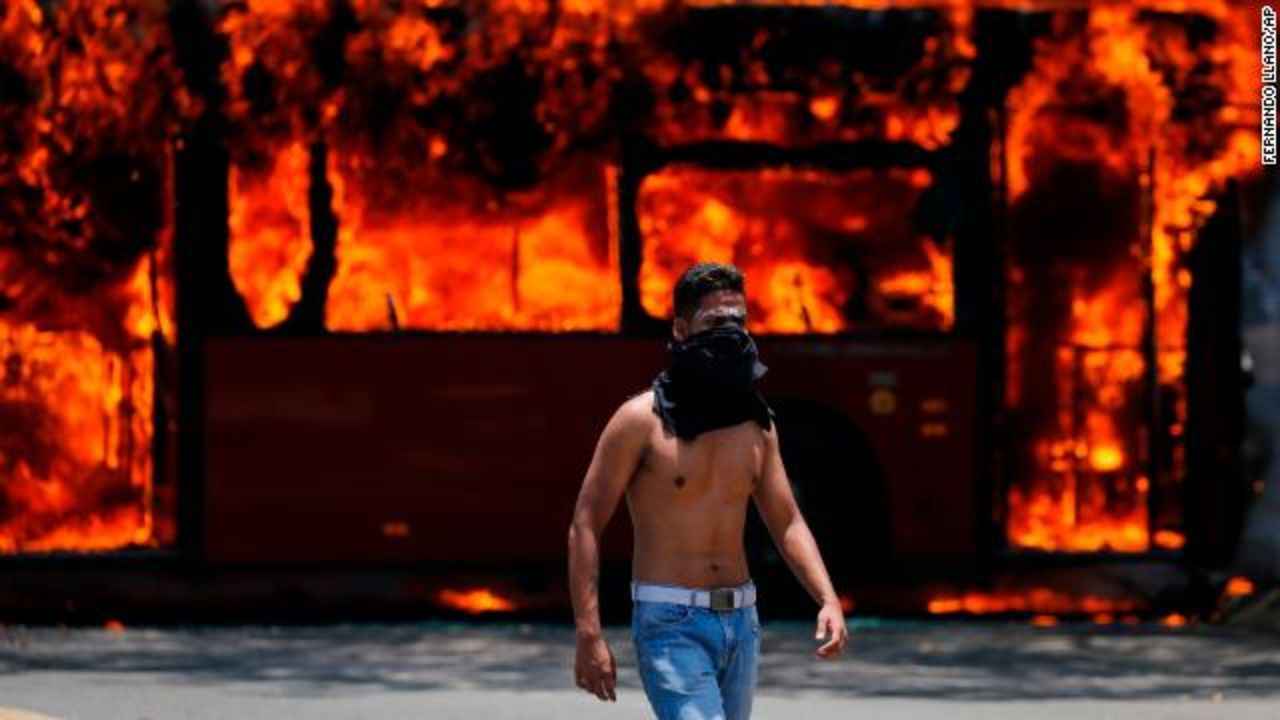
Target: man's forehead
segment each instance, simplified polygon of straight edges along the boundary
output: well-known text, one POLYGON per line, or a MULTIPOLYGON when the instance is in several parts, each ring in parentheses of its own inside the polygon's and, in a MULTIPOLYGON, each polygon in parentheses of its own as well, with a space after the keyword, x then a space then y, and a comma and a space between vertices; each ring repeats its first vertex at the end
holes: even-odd
POLYGON ((747 309, 743 295, 729 290, 729 294, 714 301, 709 301, 705 298, 699 309, 694 312, 692 320, 708 322, 723 318, 745 324, 747 309))
POLYGON ((723 289, 710 292, 702 297, 697 311, 704 312, 721 308, 745 308, 745 297, 742 292, 730 289, 723 289))

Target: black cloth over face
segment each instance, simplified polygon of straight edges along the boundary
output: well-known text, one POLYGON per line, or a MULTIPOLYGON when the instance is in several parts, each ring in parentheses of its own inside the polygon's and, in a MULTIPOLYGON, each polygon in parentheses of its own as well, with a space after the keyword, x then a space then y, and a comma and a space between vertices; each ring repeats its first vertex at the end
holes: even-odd
POLYGON ((654 398, 653 411, 661 418, 665 430, 681 439, 691 440, 704 432, 753 420, 767 430, 772 427, 773 414, 754 384, 768 369, 759 361, 755 344, 748 333, 738 325, 720 325, 689 336, 685 341, 672 341, 669 345, 672 364, 653 381, 654 398))

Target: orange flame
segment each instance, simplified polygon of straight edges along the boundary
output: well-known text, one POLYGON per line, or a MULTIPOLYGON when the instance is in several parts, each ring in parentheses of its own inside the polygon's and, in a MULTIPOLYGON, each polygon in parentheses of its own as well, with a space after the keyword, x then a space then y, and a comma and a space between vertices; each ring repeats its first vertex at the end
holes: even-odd
POLYGON ((168 139, 193 108, 173 69, 164 8, 138 0, 68 0, 46 14, 32 1, 8 3, 0 11, 0 62, 26 85, 25 91, 0 99, 6 134, 14 130, 13 152, 0 155, 0 188, 6 198, 41 198, 39 207, 1 203, 0 292, 17 300, 0 319, 0 352, 5 357, 0 389, 0 411, 8 428, 0 468, 4 483, 0 491, 0 552, 115 549, 131 545, 157 545, 173 542, 173 495, 157 486, 152 464, 155 344, 174 343, 171 230, 168 139))
POLYGON ((1035 588, 1027 590, 1017 590, 990 592, 973 591, 958 595, 940 595, 928 601, 927 609, 930 614, 941 615, 965 613, 975 615, 1021 613, 1032 613, 1041 618, 1050 618, 1057 615, 1104 615, 1112 616, 1116 613, 1131 612, 1139 608, 1138 602, 1130 598, 1111 598, 1095 596, 1078 596, 1047 588, 1035 588))
MULTIPOLYGON (((976 50, 970 38, 972 9, 956 3, 853 0, 830 3, 795 1, 755 2, 751 5, 830 5, 857 8, 929 7, 937 9, 946 23, 923 41, 923 55, 916 65, 894 79, 844 72, 838 63, 818 63, 801 78, 777 87, 769 73, 767 55, 772 36, 763 28, 733 62, 686 59, 664 49, 644 48, 639 65, 658 99, 650 129, 661 145, 669 146, 726 139, 794 146, 830 142, 849 142, 873 138, 914 144, 930 150, 946 146, 959 122, 958 95, 967 83, 976 50)), ((738 4, 721 0, 668 3, 669 11, 713 10, 738 4)))
POLYGON ((309 60, 307 43, 330 19, 330 4, 324 0, 253 0, 228 8, 219 21, 219 30, 227 39, 231 49, 221 75, 230 92, 227 112, 235 132, 228 188, 229 228, 228 261, 232 282, 241 294, 252 321, 259 327, 270 327, 284 320, 301 295, 301 277, 310 256, 309 158, 308 141, 317 129, 309 116, 321 112, 316 106, 326 98, 315 64, 309 60), (276 80, 270 99, 254 95, 253 78, 261 78, 264 68, 270 68, 276 80))
POLYGON ((439 603, 449 608, 473 614, 489 612, 510 612, 517 609, 514 602, 495 593, 487 588, 472 588, 463 590, 443 589, 437 593, 437 599, 439 603))
POLYGON ((229 232, 228 263, 233 282, 245 299, 253 322, 260 327, 270 327, 286 319, 292 306, 301 298, 301 277, 311 254, 307 172, 309 157, 306 147, 300 142, 292 142, 273 157, 273 166, 263 172, 233 164, 229 174, 229 232))
POLYGON ((908 170, 833 172, 788 169, 713 171, 680 164, 648 176, 642 183, 636 207, 645 250, 639 279, 642 305, 653 317, 670 317, 672 286, 682 269, 698 261, 732 262, 742 269, 748 280, 749 323, 752 330, 779 333, 831 333, 854 328, 894 326, 946 329, 955 321, 950 256, 946 248, 926 237, 920 237, 901 214, 884 212, 883 196, 909 205, 932 182, 924 172, 908 170), (841 255, 856 251, 861 263, 857 268, 840 260, 841 255), (869 277, 866 287, 856 285, 859 273, 869 277), (856 308, 854 322, 849 319, 850 307, 856 308))
POLYGON ((929 262, 929 270, 900 271, 885 278, 878 283, 878 290, 893 303, 895 298, 909 299, 918 298, 918 302, 931 309, 940 320, 940 328, 953 327, 955 316, 952 256, 930 239, 922 239, 921 246, 929 262))
MULTIPOLYGON (((1186 456, 1180 439, 1186 418, 1185 354, 1187 289, 1192 281, 1184 262, 1198 229, 1215 209, 1209 197, 1228 179, 1255 170, 1258 143, 1245 119, 1249 101, 1248 18, 1225 2, 1146 4, 1174 12, 1201 11, 1220 24, 1214 47, 1194 49, 1183 25, 1139 16, 1133 8, 1099 4, 1089 9, 1085 26, 1077 28, 1059 16, 1054 36, 1040 40, 1033 69, 1009 97, 1007 184, 1012 202, 1022 203, 1052 162, 1090 164, 1115 181, 1133 176, 1150 199, 1149 217, 1140 224, 1147 236, 1135 239, 1139 261, 1119 258, 1112 269, 1073 267, 1068 322, 1062 326, 1055 369, 1056 407, 1033 444, 1037 467, 1031 476, 1021 477, 1010 487, 1007 532, 1013 546, 1051 550, 1095 550, 1142 551, 1152 546, 1180 549, 1185 541, 1175 525, 1186 456), (1151 431, 1174 439, 1151 478, 1141 463, 1141 411, 1147 379, 1141 340, 1148 331, 1155 335, 1155 375, 1168 409, 1151 431), (1223 100, 1213 112, 1173 114, 1180 82, 1211 85, 1223 100), (1153 284, 1154 326, 1147 329, 1140 277, 1148 266, 1153 284), (1164 527, 1152 528, 1148 510, 1154 499, 1165 503, 1157 509, 1164 527)), ((1028 407, 1028 383, 1036 382, 1029 358, 1027 318, 1014 312, 1007 338, 1010 383, 1006 400, 1014 410, 1028 407)), ((1010 267, 1010 285, 1022 293, 1044 293, 1051 288, 1026 286, 1026 268, 1010 267)))
POLYGON ((600 19, 583 18, 574 7, 561 6, 553 33, 542 35, 551 19, 549 3, 530 1, 489 8, 484 21, 461 33, 430 10, 433 4, 395 8, 372 2, 353 3, 357 25, 345 39, 346 72, 340 87, 328 87, 307 58, 312 41, 330 29, 329 3, 296 1, 274 3, 252 2, 228 14, 221 27, 235 50, 223 71, 233 95, 232 115, 244 132, 243 160, 233 174, 233 207, 242 210, 233 225, 232 272, 258 326, 280 321, 299 294, 300 278, 309 255, 307 142, 320 141, 329 149, 325 177, 309 179, 330 184, 337 223, 336 270, 328 286, 324 325, 331 330, 363 331, 399 327, 446 330, 613 330, 621 319, 617 261, 610 233, 610 173, 603 161, 561 152, 594 117, 603 117, 609 72, 591 73, 601 60, 600 19), (482 177, 512 171, 490 146, 472 136, 472 125, 496 122, 487 114, 500 104, 473 87, 514 66, 517 60, 531 87, 543 83, 557 90, 541 96, 534 113, 550 147, 547 162, 520 169, 519 179, 482 177), (268 111, 255 106, 251 78, 263 73, 279 81, 268 111), (455 118, 451 128, 419 120, 457 111, 481 117, 455 118), (458 96, 473 98, 458 111, 458 96))
MULTIPOLYGON (((370 189, 378 181, 351 182, 360 170, 357 158, 331 168, 337 213, 341 220, 337 253, 339 268, 330 290, 326 326, 341 330, 367 330, 387 327, 388 301, 406 327, 457 330, 532 329, 561 331, 617 329, 620 318, 620 294, 616 254, 612 252, 607 230, 604 194, 585 198, 569 194, 543 207, 479 212, 458 206, 459 200, 428 193, 393 203, 370 189)), ((600 188, 608 185, 603 167, 561 182, 593 182, 600 188)))
MULTIPOLYGON (((1016 292, 1044 297, 1060 290, 1058 317, 1009 316, 1006 404, 1016 414, 1031 405, 1031 437, 1018 440, 1029 459, 1008 488, 1007 538, 1013 547, 1085 551, 1183 547, 1177 489, 1185 472, 1185 420, 1186 258, 1224 180, 1254 171, 1253 34, 1241 9, 1223 0, 1142 0, 1135 2, 844 0, 834 5, 866 9, 936 8, 942 21, 922 41, 922 57, 898 78, 874 78, 833 63, 817 63, 800 79, 778 75, 769 61, 787 35, 762 26, 746 36, 739 55, 721 59, 686 54, 651 30, 699 20, 730 2, 625 2, 517 0, 457 10, 474 21, 463 31, 432 2, 395 4, 357 0, 343 41, 344 75, 325 79, 308 56, 315 41, 332 30, 331 4, 318 0, 254 0, 229 6, 221 27, 233 50, 223 72, 238 133, 233 145, 231 269, 256 324, 271 325, 287 316, 311 252, 307 183, 328 182, 339 227, 324 323, 332 330, 365 331, 399 326, 446 330, 614 330, 619 319, 615 149, 605 138, 612 89, 621 78, 644 84, 653 106, 638 130, 664 147, 707 141, 757 141, 791 148, 875 138, 938 149, 950 143, 974 57, 973 18, 978 7, 1051 12, 1053 31, 1036 43, 1033 68, 1009 96, 1003 172, 1014 209, 1032 201, 1062 166, 1085 166, 1124 196, 1116 205, 1148 203, 1131 235, 1111 237, 1103 258, 1069 259, 1059 277, 1010 264, 1008 285, 1016 292), (537 99, 512 109, 486 94, 500 73, 513 72, 537 99), (489 127, 519 125, 531 149, 515 162, 475 127, 489 127), (1216 29, 1202 39, 1169 14, 1203 15, 1216 29), (324 178, 308 178, 308 147, 328 152, 324 178), (1159 395, 1167 406, 1161 418, 1147 417, 1146 399, 1159 395), (269 103, 253 94, 262 72, 273 80, 269 103), (1172 439, 1162 457, 1147 457, 1152 436, 1172 439), (1197 98, 1220 98, 1203 108, 1180 106, 1197 98), (1154 333, 1153 369, 1143 345, 1154 333)), ((653 317, 669 317, 671 285, 682 268, 697 260, 732 261, 747 271, 752 330, 779 333, 829 333, 883 326, 949 330, 955 318, 951 240, 924 236, 901 223, 902 210, 934 182, 926 170, 896 170, 879 175, 790 169, 717 171, 673 164, 643 178, 636 207, 643 244, 639 278, 641 307, 653 317), (856 249, 864 268, 839 255, 856 249), (894 189, 881 203, 874 184, 894 189)))
POLYGON ((1224 596, 1230 598, 1243 597, 1251 595, 1255 592, 1255 588, 1254 583, 1249 579, 1241 576, 1231 577, 1226 585, 1224 591, 1224 596))
POLYGON ((1185 546, 1185 536, 1181 533, 1169 530, 1159 530, 1154 533, 1153 538, 1153 544, 1158 547, 1170 550, 1178 550, 1185 546))

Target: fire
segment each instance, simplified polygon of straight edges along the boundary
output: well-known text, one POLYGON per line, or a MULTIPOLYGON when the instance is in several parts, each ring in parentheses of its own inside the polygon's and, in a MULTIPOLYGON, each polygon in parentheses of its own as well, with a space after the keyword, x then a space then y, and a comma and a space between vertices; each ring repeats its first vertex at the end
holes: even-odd
POLYGON ((89 332, 43 331, 32 324, 0 324, 0 347, 5 348, 5 372, 0 401, 11 420, 34 430, 6 451, 6 511, 0 529, 0 552, 61 550, 102 550, 153 542, 149 495, 151 476, 151 354, 146 348, 124 353, 112 352, 89 332))
POLYGON ((374 2, 353 3, 354 24, 330 50, 343 54, 346 74, 338 84, 321 75, 307 57, 326 33, 336 34, 328 3, 251 3, 229 10, 220 26, 235 50, 222 70, 234 97, 233 116, 244 133, 242 160, 233 171, 232 273, 256 324, 264 327, 281 321, 298 299, 311 255, 332 256, 334 269, 325 279, 324 324, 329 330, 364 331, 401 327, 437 330, 615 330, 620 320, 619 274, 610 223, 612 169, 599 158, 566 151, 578 133, 591 132, 592 116, 603 117, 609 71, 601 72, 601 21, 569 11, 546 36, 550 6, 541 2, 516 3, 466 28, 431 4, 393 8, 374 2), (319 185, 331 191, 336 239, 313 238, 307 193, 319 185), (256 98, 263 75, 275 81, 273 98, 256 98), (521 156, 511 154, 512 132, 530 143, 521 156), (545 84, 556 90, 532 95, 528 89, 545 84))
MULTIPOLYGON (((815 23, 806 33, 776 26, 779 13, 722 2, 502 0, 496 3, 240 0, 221 3, 217 28, 229 50, 221 70, 229 154, 227 267, 255 326, 277 327, 306 307, 327 330, 617 331, 622 323, 621 178, 638 181, 639 304, 651 317, 668 317, 674 275, 693 260, 731 260, 747 271, 753 330, 777 333, 831 333, 886 328, 944 331, 955 327, 954 239, 909 220, 936 180, 924 167, 822 169, 819 149, 867 141, 932 152, 950 147, 977 56, 973 27, 978 9, 1052 12, 1052 31, 1036 43, 1032 69, 1009 95, 1000 138, 1010 220, 1007 396, 1017 463, 1008 495, 1007 537, 1013 547, 1089 551, 1183 547, 1179 490, 1185 464, 1188 256, 1224 182, 1252 171, 1257 154, 1253 32, 1245 14, 1222 0, 1146 0, 1136 3, 843 0, 823 11, 916 9, 901 60, 865 63, 840 42, 841 23, 815 23), (629 166, 631 137, 644 136, 656 161, 679 149, 750 145, 778 151, 767 163, 714 169, 683 162, 629 166), (1044 214, 1053 204, 1099 213, 1095 222, 1044 214)), ((0 547, 8 551, 164 543, 172 534, 171 491, 154 480, 152 409, 165 406, 165 389, 154 385, 163 350, 174 343, 168 138, 192 108, 174 69, 163 3, 147 0, 15 0, 0 10, 0 65, 18 91, 0 98, 0 218, 0 338, 5 352, 3 408, 27 432, 4 454, 0 547)))
MULTIPOLYGON (((1058 16, 1054 34, 1039 41, 1033 69, 1009 97, 1006 178, 1015 216, 1031 217, 1055 191, 1054 178, 1089 172, 1097 195, 1090 212, 1111 214, 1109 222, 1093 226, 1115 237, 1066 236, 1048 225, 1030 231, 1008 271, 1014 297, 1007 340, 1010 408, 1039 435, 1020 439, 1024 459, 1009 492, 1008 539, 1016 547, 1074 551, 1176 549, 1185 543, 1178 525, 1185 460, 1181 430, 1186 420, 1185 352, 1187 291, 1193 280, 1184 264, 1197 230, 1215 209, 1210 197, 1228 179, 1249 171, 1256 161, 1257 143, 1243 117, 1249 114, 1246 17, 1221 2, 1195 5, 1219 25, 1213 49, 1194 48, 1184 25, 1164 19, 1140 18, 1133 9, 1110 5, 1090 8, 1082 23, 1058 16), (1218 105, 1175 115, 1175 103, 1192 93, 1183 83, 1213 88, 1218 105), (1153 375, 1162 399, 1160 416, 1150 415, 1151 389, 1143 339, 1154 334, 1153 375), (1028 323, 1058 339, 1052 355, 1028 344, 1028 323), (1141 431, 1173 439, 1157 458, 1146 460, 1141 431), (1065 283, 1065 297, 1056 302, 1047 294, 1065 283), (1140 279, 1149 271, 1152 290, 1148 298, 1140 279), (1050 255, 1052 241, 1074 243, 1050 255), (1147 214, 1127 217, 1122 213, 1144 206, 1147 214), (1209 73, 1192 74, 1191 67, 1208 68, 1209 73), (1098 262, 1112 264, 1099 273, 1098 262)), ((1183 13, 1194 8, 1169 6, 1165 9, 1183 13)))
POLYGON ((948 248, 941 247, 930 239, 922 239, 921 247, 929 262, 928 270, 902 271, 890 275, 878 283, 878 289, 887 298, 901 298, 900 302, 915 299, 934 312, 940 321, 940 327, 949 329, 954 323, 955 315, 952 258, 948 248))
POLYGON ((510 612, 517 609, 514 602, 495 593, 487 588, 472 588, 463 590, 443 589, 438 592, 436 597, 439 603, 451 609, 473 614, 478 614, 488 612, 510 612))
MULTIPOLYGON (((835 14, 844 9, 879 9, 912 6, 938 9, 938 23, 919 40, 919 55, 906 67, 874 67, 850 69, 844 56, 829 49, 840 44, 824 33, 839 33, 838 22, 825 27, 808 25, 805 33, 770 33, 772 16, 761 13, 755 25, 744 21, 737 3, 712 0, 706 2, 670 3, 667 8, 684 20, 672 31, 674 47, 635 47, 637 38, 622 37, 657 100, 648 129, 663 147, 727 139, 791 146, 876 139, 913 144, 930 150, 947 146, 960 118, 958 96, 968 81, 976 50, 970 39, 972 9, 955 3, 898 3, 855 0, 825 4, 835 14), (736 36, 742 52, 725 58, 689 50, 705 46, 704 34, 736 36), (777 57, 788 54, 819 55, 804 70, 771 68, 777 57)), ((814 2, 750 2, 750 6, 814 5, 814 2)))
POLYGON ((310 215, 307 184, 309 156, 306 146, 300 140, 289 144, 271 159, 272 166, 263 170, 234 164, 229 173, 229 231, 228 263, 233 281, 244 298, 253 321, 260 327, 270 327, 287 319, 291 307, 301 298, 301 278, 311 254, 310 235, 310 215))
POLYGON ((1169 530, 1157 530, 1153 536, 1153 542, 1155 546, 1165 549, 1176 550, 1183 548, 1185 544, 1185 536, 1181 533, 1169 530))
POLYGON ((639 280, 642 306, 652 317, 670 317, 672 287, 680 271, 696 261, 732 262, 744 271, 748 284, 749 321, 752 331, 780 333, 827 333, 884 326, 947 330, 954 321, 954 302, 949 245, 918 233, 904 213, 889 210, 891 197, 910 207, 931 182, 927 172, 907 170, 831 172, 799 169, 709 170, 683 165, 669 167, 643 179, 637 204, 644 254, 639 280), (856 265, 843 258, 857 256, 856 265))
MULTIPOLYGON (((716 10, 642 1, 608 9, 590 1, 553 7, 537 0, 513 3, 465 28, 431 4, 393 8, 374 2, 353 2, 354 25, 342 30, 346 65, 342 79, 323 78, 306 58, 321 38, 336 32, 328 4, 305 0, 228 4, 220 26, 233 48, 223 72, 240 141, 233 145, 231 271, 256 325, 279 324, 297 301, 310 256, 329 252, 310 235, 306 189, 322 182, 332 190, 337 230, 333 276, 326 278, 325 327, 334 330, 362 331, 400 327, 451 330, 614 330, 620 321, 616 233, 612 233, 609 150, 600 140, 615 85, 637 67, 655 99, 649 130, 665 146, 712 139, 761 140, 788 145, 880 138, 932 149, 946 145, 959 120, 957 93, 964 87, 975 50, 968 37, 972 12, 949 8, 921 42, 921 56, 887 88, 885 77, 863 73, 850 76, 821 64, 803 89, 763 62, 795 41, 760 26, 742 58, 722 58, 713 66, 685 56, 681 39, 651 37, 646 22, 673 13, 693 33, 700 22, 717 22, 716 10), (513 158, 494 131, 521 133, 533 157, 513 158), (324 178, 307 168, 319 142, 328 154, 324 178), (521 83, 502 86, 518 63, 521 83), (527 87, 542 93, 526 107, 527 87), (503 105, 489 96, 506 88, 503 105)), ((848 270, 832 271, 805 257, 757 263, 752 276, 770 295, 758 323, 776 332, 835 332, 847 326, 845 302, 871 303, 855 309, 896 325, 949 328, 954 318, 949 239, 911 238, 915 259, 877 270, 876 288, 853 288, 848 270)), ((663 315, 652 299, 662 277, 643 279, 646 309, 663 315)), ((727 208, 712 206, 697 214, 699 223, 718 223, 727 208)))
POLYGON ((1254 583, 1249 579, 1241 576, 1231 577, 1226 585, 1224 591, 1224 596, 1228 598, 1234 598, 1252 595, 1255 591, 1254 583))
POLYGON ((0 292, 5 310, 0 317, 0 347, 4 360, 0 390, 0 409, 6 429, 4 451, 0 453, 0 552, 114 549, 132 545, 154 546, 173 542, 173 485, 159 486, 153 467, 153 410, 162 400, 155 385, 155 350, 175 342, 169 206, 169 138, 192 107, 170 62, 164 8, 147 2, 69 0, 46 12, 33 1, 7 3, 0 12, 0 67, 17 85, 0 102, 6 153, 0 156, 0 186, 6 199, 0 206, 0 292))
POLYGON ((315 115, 324 111, 317 107, 325 98, 320 77, 308 53, 308 43, 330 19, 330 4, 324 0, 255 0, 225 11, 218 24, 231 49, 221 74, 230 96, 227 109, 233 132, 231 167, 228 182, 228 260, 232 281, 244 300, 251 319, 259 327, 272 327, 285 320, 301 296, 301 280, 311 255, 310 166, 310 141, 316 133, 315 115), (262 85, 269 71, 274 82, 269 95, 262 85))
MULTIPOLYGON (((1060 615, 1085 615, 1114 617, 1116 613, 1132 612, 1139 609, 1139 602, 1131 598, 1112 598, 1096 596, 1079 596, 1046 588, 1035 588, 1027 590, 1017 590, 990 592, 973 591, 957 595, 953 594, 941 595, 929 600, 927 606, 928 613, 936 615, 963 614, 977 615, 1021 613, 1034 613, 1039 619, 1060 615)), ((1042 619, 1040 623, 1048 622, 1042 619)))
MULTIPOLYGON (((389 303, 405 326, 449 330, 539 329, 544 330, 608 330, 618 328, 621 307, 616 254, 610 248, 603 197, 576 199, 569 193, 565 199, 524 210, 516 199, 511 210, 500 207, 485 211, 442 195, 408 196, 402 208, 388 179, 384 194, 370 190, 379 181, 351 182, 360 165, 331 167, 337 213, 342 223, 338 243, 338 271, 330 290, 326 326, 342 331, 386 328, 389 303)), ((597 186, 607 186, 604 168, 595 168, 597 186)), ((590 174, 571 179, 572 183, 591 182, 590 174)))

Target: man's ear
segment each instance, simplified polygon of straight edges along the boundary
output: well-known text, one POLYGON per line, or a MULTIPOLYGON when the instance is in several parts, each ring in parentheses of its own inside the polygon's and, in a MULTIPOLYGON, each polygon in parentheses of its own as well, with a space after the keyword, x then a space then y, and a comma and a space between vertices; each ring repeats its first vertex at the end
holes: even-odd
POLYGON ((672 334, 675 339, 679 341, 683 341, 687 338, 688 334, 689 325, 687 320, 678 316, 674 318, 672 328, 672 334))

